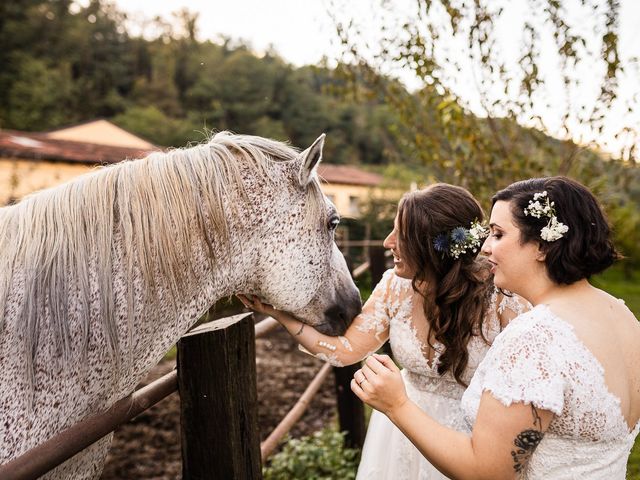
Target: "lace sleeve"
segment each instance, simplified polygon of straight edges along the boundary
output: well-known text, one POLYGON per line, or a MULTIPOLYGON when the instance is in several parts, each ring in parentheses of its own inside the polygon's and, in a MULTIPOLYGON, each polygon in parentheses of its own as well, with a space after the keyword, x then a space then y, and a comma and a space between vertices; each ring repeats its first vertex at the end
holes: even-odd
POLYGON ((496 307, 496 312, 501 325, 504 328, 511 320, 524 313, 529 311, 532 307, 528 301, 521 297, 510 292, 498 292, 498 299, 496 307))
POLYGON ((315 356, 336 366, 349 365, 361 360, 378 349, 388 339, 390 318, 389 304, 393 296, 397 294, 396 290, 397 279, 391 270, 387 270, 364 305, 362 311, 353 321, 343 336, 337 338, 324 336, 322 340, 315 342, 317 346, 312 352, 305 350, 315 356))
POLYGON ((541 409, 551 411, 556 414, 561 414, 564 403, 565 380, 561 366, 564 353, 557 338, 557 333, 552 327, 528 321, 520 322, 521 316, 518 322, 511 324, 498 336, 478 370, 481 374, 482 382, 480 386, 481 391, 490 391, 494 397, 506 406, 520 402, 532 404, 541 409))

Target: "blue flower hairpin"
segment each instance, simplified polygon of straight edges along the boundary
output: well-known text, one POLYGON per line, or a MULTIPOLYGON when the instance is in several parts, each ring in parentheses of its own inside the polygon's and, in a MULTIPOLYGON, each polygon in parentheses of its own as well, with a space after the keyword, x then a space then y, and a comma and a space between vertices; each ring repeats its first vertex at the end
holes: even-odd
POLYGON ((476 254, 483 241, 488 235, 488 229, 476 220, 471 225, 468 229, 462 226, 456 227, 448 232, 442 233, 436 236, 433 241, 433 245, 435 250, 443 254, 451 257, 457 260, 461 255, 471 251, 476 254))

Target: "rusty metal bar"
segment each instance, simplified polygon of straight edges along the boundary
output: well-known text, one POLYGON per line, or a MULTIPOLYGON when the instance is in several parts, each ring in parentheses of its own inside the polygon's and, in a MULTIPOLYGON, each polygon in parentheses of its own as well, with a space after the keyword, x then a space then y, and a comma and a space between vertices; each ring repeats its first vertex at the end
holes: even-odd
MULTIPOLYGON (((0 477, 4 480, 21 480, 34 479, 51 470, 111 432, 140 413, 156 404, 177 390, 177 374, 175 370, 143 388, 120 400, 106 411, 100 414, 86 418, 18 457, 0 466, 0 477)), ((256 337, 264 336, 279 325, 277 321, 269 317, 255 325, 256 337)))
POLYGON ((175 369, 151 384, 118 401, 106 411, 100 414, 86 418, 18 457, 0 466, 0 477, 4 480, 28 480, 35 479, 58 466, 71 457, 111 432, 121 424, 129 420, 177 390, 177 375, 175 369))
MULTIPOLYGON (((104 412, 84 419, 18 457, 0 466, 0 478, 4 480, 29 480, 34 479, 55 468, 74 455, 86 448, 118 427, 159 402, 177 390, 177 374, 174 370, 166 375, 117 402, 104 412)), ((329 366, 325 365, 314 379, 292 410, 279 427, 295 412, 298 419, 302 414, 329 371, 329 366)), ((265 335, 280 325, 274 318, 268 317, 255 325, 256 339, 265 335)), ((288 426, 281 437, 292 427, 288 426)), ((275 438, 276 446, 280 437, 275 438)), ((274 436, 275 430, 269 438, 274 436)))
POLYGON ((329 374, 332 368, 330 364, 326 363, 319 371, 296 403, 279 424, 261 445, 261 451, 262 461, 264 462, 277 446, 280 441, 289 431, 301 417, 309 405, 309 404, 329 374))

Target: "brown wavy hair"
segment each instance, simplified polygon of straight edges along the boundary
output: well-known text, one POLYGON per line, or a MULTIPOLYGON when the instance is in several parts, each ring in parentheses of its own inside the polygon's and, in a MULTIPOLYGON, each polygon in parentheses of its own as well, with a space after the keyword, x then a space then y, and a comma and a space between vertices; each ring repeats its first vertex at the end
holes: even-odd
POLYGON ((424 313, 429 322, 428 339, 430 347, 432 337, 445 346, 445 351, 440 355, 437 369, 441 376, 449 370, 459 384, 466 386, 462 376, 469 359, 467 345, 472 336, 480 335, 486 341, 482 333, 482 325, 489 298, 493 288, 486 259, 478 258, 479 251, 462 253, 457 259, 434 249, 434 239, 441 234, 450 232, 457 227, 469 228, 475 220, 482 221, 484 217, 482 208, 473 196, 464 188, 439 182, 421 190, 405 194, 398 206, 398 241, 406 263, 416 272, 412 280, 413 289, 424 298, 424 313), (427 289, 417 287, 425 284, 427 289))

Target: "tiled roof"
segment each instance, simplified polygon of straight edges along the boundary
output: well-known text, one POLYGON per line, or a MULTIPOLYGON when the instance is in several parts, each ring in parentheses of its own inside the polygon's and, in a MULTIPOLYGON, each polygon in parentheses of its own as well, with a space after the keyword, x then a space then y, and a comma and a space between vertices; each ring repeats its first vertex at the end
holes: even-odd
MULTIPOLYGON (((143 150, 131 148, 48 138, 46 133, 38 133, 8 130, 0 130, 0 157, 8 157, 90 164, 101 164, 116 163, 125 159, 143 158, 154 150, 143 150)), ((370 186, 378 186, 382 181, 382 176, 362 170, 356 167, 344 165, 320 164, 318 168, 318 174, 325 183, 370 186)))
POLYGON ((0 130, 0 156, 9 157, 26 158, 40 160, 62 161, 74 163, 85 163, 94 164, 115 163, 125 159, 141 158, 154 150, 142 150, 133 148, 112 146, 48 138, 48 134, 8 130, 0 130))
POLYGON ((379 186, 384 178, 380 175, 362 170, 356 167, 345 165, 338 165, 321 163, 318 167, 318 174, 326 183, 333 183, 368 186, 379 186))

